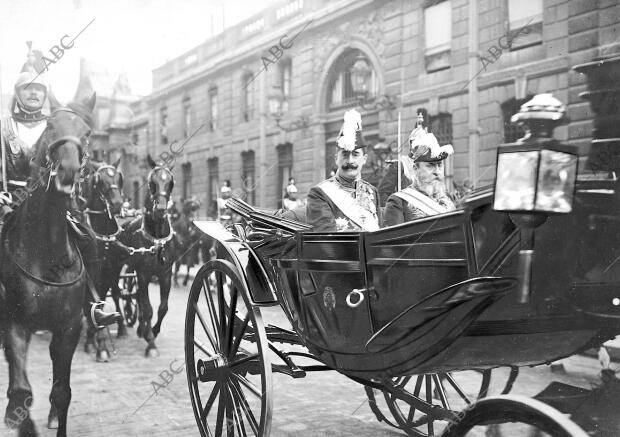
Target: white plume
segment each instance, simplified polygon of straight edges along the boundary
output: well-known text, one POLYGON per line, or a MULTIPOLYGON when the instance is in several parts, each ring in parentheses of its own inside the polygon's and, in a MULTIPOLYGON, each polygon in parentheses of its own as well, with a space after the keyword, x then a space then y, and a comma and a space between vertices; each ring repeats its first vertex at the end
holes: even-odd
POLYGON ((439 157, 444 153, 451 156, 454 152, 453 146, 449 144, 442 146, 440 146, 434 134, 423 132, 419 132, 412 137, 411 144, 412 150, 415 158, 422 156, 430 149, 430 157, 435 158, 439 157))
POLYGON ((344 116, 344 120, 341 131, 341 136, 338 138, 337 143, 338 147, 342 148, 348 151, 354 151, 356 144, 356 131, 362 129, 361 120, 361 114, 353 109, 345 112, 344 116))

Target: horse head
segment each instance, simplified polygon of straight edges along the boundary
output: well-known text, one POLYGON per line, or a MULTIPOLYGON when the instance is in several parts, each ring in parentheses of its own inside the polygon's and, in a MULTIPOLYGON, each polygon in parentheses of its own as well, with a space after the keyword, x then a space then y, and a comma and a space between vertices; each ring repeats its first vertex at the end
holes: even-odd
POLYGON ((96 163, 91 161, 89 171, 84 188, 87 201, 87 207, 94 210, 98 207, 97 202, 103 203, 110 217, 120 214, 123 202, 123 174, 119 169, 120 161, 120 157, 114 164, 100 163, 96 163))
POLYGON ((162 218, 167 212, 170 201, 171 194, 174 186, 174 177, 172 172, 172 168, 168 168, 164 163, 155 163, 148 154, 147 160, 152 169, 147 177, 148 187, 148 194, 145 198, 145 205, 146 213, 152 215, 155 219, 162 218))
POLYGON ((37 180, 35 185, 45 185, 46 190, 69 197, 75 193, 79 179, 83 161, 83 149, 88 146, 88 140, 91 134, 93 125, 91 116, 96 100, 95 93, 91 97, 81 102, 72 102, 65 106, 52 105, 52 113, 48 120, 48 126, 37 143, 32 169, 33 175, 37 180))

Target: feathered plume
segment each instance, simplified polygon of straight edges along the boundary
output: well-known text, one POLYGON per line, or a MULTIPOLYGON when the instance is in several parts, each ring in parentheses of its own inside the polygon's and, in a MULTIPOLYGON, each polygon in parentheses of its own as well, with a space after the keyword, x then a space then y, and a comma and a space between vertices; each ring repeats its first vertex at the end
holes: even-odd
POLYGON ((453 146, 449 144, 442 146, 440 146, 434 134, 423 132, 418 132, 411 140, 411 148, 412 158, 415 160, 429 153, 432 160, 437 158, 444 159, 448 156, 453 154, 454 152, 453 146))
POLYGON ((361 114, 353 109, 345 112, 344 117, 344 122, 337 143, 338 147, 348 151, 353 151, 356 146, 356 132, 362 129, 361 120, 361 114))

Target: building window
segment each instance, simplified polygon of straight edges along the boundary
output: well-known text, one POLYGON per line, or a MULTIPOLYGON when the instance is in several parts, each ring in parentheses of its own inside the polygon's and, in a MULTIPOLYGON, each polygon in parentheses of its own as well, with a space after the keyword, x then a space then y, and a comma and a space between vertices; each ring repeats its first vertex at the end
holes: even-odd
POLYGON ((276 147, 278 159, 278 183, 276 187, 276 199, 278 199, 278 208, 282 208, 282 200, 286 191, 286 187, 289 179, 292 175, 293 157, 292 144, 287 142, 287 143, 280 144, 276 147))
POLYGON ((140 203, 140 185, 139 181, 134 181, 133 184, 133 195, 132 204, 133 208, 139 208, 141 204, 140 203))
POLYGON ((504 143, 511 143, 516 141, 525 135, 525 128, 511 122, 511 117, 519 111, 521 106, 522 105, 533 98, 533 95, 529 95, 522 99, 512 98, 506 101, 501 105, 501 109, 503 118, 504 135, 503 136, 504 143))
POLYGON ((292 61, 290 59, 282 61, 280 68, 280 79, 283 99, 282 102, 282 112, 285 113, 289 110, 289 102, 291 98, 292 69, 292 61))
POLYGON ((508 0, 508 17, 510 34, 512 35, 512 41, 510 49, 512 51, 535 45, 542 44, 542 36, 543 0, 508 0))
POLYGON ((192 172, 191 163, 184 163, 182 166, 182 200, 188 199, 191 195, 191 182, 192 172))
POLYGON ((161 144, 167 144, 168 142, 168 119, 167 108, 168 107, 164 106, 160 109, 160 140, 161 144))
POLYGON ((254 100, 254 88, 255 84, 254 77, 251 73, 247 73, 249 74, 244 75, 243 82, 243 90, 242 113, 242 120, 247 122, 253 118, 254 100))
POLYGON ((245 201, 253 206, 255 203, 255 190, 256 186, 255 175, 255 155, 254 151, 245 151, 241 153, 242 163, 242 184, 245 194, 245 201))
POLYGON ((207 159, 208 182, 207 205, 206 204, 207 212, 207 216, 213 217, 217 217, 217 203, 219 184, 219 170, 218 157, 207 159))
POLYGON ((183 137, 188 138, 191 133, 191 100, 188 96, 183 99, 183 137))
MULTIPOLYGON (((328 106, 330 110, 339 109, 343 107, 357 105, 358 101, 353 92, 351 80, 351 69, 360 55, 368 59, 359 49, 352 49, 342 54, 334 63, 335 68, 330 75, 330 80, 328 86, 328 106)), ((372 98, 378 94, 378 83, 375 70, 372 65, 369 65, 372 70, 367 88, 369 90, 368 97, 372 98)))
POLYGON ((436 0, 428 2, 429 6, 424 9, 425 63, 427 73, 443 70, 451 67, 450 56, 452 34, 452 25, 451 2, 450 0, 443 1, 439 3, 436 0))
MULTIPOLYGON (((452 116, 448 113, 441 113, 437 115, 429 117, 429 131, 433 133, 436 137, 438 142, 441 146, 448 144, 453 145, 452 124, 452 116)), ((444 168, 445 186, 447 187, 448 191, 452 193, 454 189, 454 166, 453 164, 454 156, 450 155, 444 162, 444 168)))
POLYGON ((211 131, 215 131, 217 129, 218 113, 218 91, 217 87, 212 87, 209 91, 209 126, 211 131))

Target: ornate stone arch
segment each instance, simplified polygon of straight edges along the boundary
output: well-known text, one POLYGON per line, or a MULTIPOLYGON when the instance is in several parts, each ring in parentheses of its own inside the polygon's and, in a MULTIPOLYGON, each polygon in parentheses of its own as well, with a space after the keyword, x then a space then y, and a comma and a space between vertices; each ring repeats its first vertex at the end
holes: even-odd
POLYGON ((330 78, 337 70, 337 63, 345 54, 351 50, 358 49, 365 55, 370 62, 373 69, 375 70, 377 83, 378 93, 381 94, 385 92, 385 80, 381 60, 373 48, 364 39, 357 37, 351 37, 351 39, 344 44, 336 47, 332 51, 325 59, 319 67, 317 84, 320 83, 320 91, 315 98, 315 114, 328 114, 327 100, 327 96, 330 78))

